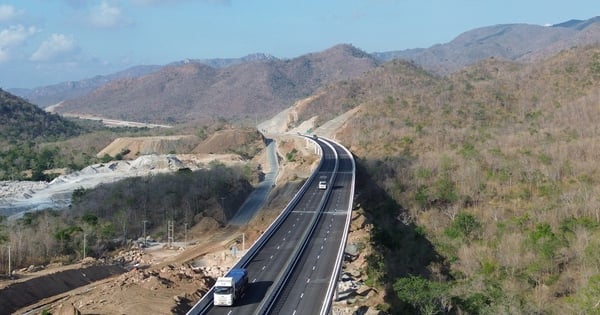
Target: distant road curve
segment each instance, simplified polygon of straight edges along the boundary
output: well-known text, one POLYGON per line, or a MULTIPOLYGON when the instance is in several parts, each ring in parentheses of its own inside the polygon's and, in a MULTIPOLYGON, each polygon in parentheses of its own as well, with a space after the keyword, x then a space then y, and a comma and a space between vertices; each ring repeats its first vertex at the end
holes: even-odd
POLYGON ((62 101, 60 103, 46 107, 44 110, 50 113, 56 113, 64 117, 68 117, 82 119, 92 120, 97 121, 101 121, 105 125, 111 127, 124 127, 147 128, 173 128, 170 125, 156 124, 138 122, 118 120, 114 119, 106 118, 89 114, 67 113, 57 113, 56 109, 62 105, 62 101))
POLYGON ((263 205, 271 191, 275 183, 279 168, 275 148, 276 143, 273 139, 268 139, 267 151, 267 155, 269 166, 269 172, 265 174, 265 178, 254 190, 247 198, 240 208, 237 213, 229 222, 230 225, 239 226, 248 223, 256 213, 263 205))
POLYGON ((147 128, 172 128, 172 126, 170 125, 155 124, 138 122, 127 121, 105 118, 88 114, 60 113, 61 116, 74 118, 91 120, 100 121, 105 125, 111 127, 124 127, 147 128))

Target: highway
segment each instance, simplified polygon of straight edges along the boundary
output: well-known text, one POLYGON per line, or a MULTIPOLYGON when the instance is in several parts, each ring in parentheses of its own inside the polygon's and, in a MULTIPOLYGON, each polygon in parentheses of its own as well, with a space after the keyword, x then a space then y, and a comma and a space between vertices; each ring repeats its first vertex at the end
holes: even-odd
POLYGON ((245 295, 232 307, 212 307, 211 291, 187 314, 257 314, 278 313, 293 314, 294 310, 298 310, 297 314, 318 314, 325 304, 329 307, 335 281, 341 260, 345 241, 342 237, 347 228, 352 191, 354 176, 353 171, 354 165, 350 155, 342 148, 328 145, 324 140, 317 140, 322 149, 322 157, 320 166, 303 187, 295 200, 292 200, 284 212, 265 234, 264 240, 257 243, 240 262, 237 267, 245 267, 248 271, 250 283, 245 295), (326 176, 329 183, 327 190, 317 189, 317 181, 322 176, 326 176))
POLYGON ((339 266, 335 264, 341 249, 343 255, 345 241, 343 237, 347 227, 346 223, 351 218, 348 210, 351 206, 352 196, 352 187, 354 180, 354 164, 353 159, 341 146, 334 145, 339 157, 339 164, 334 183, 331 188, 331 193, 324 208, 316 229, 312 236, 306 249, 300 257, 298 262, 272 305, 265 313, 272 314, 327 314, 331 303, 332 296, 327 293, 331 281, 336 282, 339 266))

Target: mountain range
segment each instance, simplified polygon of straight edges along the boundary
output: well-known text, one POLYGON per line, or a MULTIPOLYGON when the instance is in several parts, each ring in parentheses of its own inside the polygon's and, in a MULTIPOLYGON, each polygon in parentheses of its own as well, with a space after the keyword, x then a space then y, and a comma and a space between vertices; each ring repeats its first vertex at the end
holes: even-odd
POLYGON ((587 20, 573 20, 549 26, 522 24, 504 24, 479 28, 465 32, 448 43, 435 45, 426 49, 413 49, 372 54, 381 60, 386 61, 398 58, 413 61, 428 71, 442 75, 448 75, 480 60, 493 57, 520 62, 530 62, 542 59, 568 48, 575 46, 592 44, 600 41, 600 15, 587 20))
POLYGON ((140 66, 107 76, 99 76, 89 79, 26 90, 8 90, 42 107, 60 103, 54 109, 58 112, 78 115, 90 115, 115 119, 173 124, 187 122, 207 122, 222 119, 236 121, 256 121, 290 106, 296 100, 312 94, 319 88, 336 81, 352 79, 393 59, 403 59, 413 62, 429 72, 442 76, 447 76, 475 62, 492 57, 526 63, 542 59, 570 47, 600 42, 600 16, 586 20, 573 20, 550 26, 519 24, 507 24, 484 27, 465 32, 446 44, 440 44, 424 49, 413 49, 370 54, 350 45, 341 44, 321 52, 307 54, 293 59, 280 59, 264 54, 255 54, 241 58, 219 59, 190 59, 171 63, 165 66, 140 66))
POLYGON ((65 101, 54 109, 60 113, 91 114, 108 118, 148 122, 159 122, 173 124, 192 121, 201 122, 208 122, 222 119, 238 121, 253 121, 275 113, 297 100, 313 93, 318 87, 331 82, 356 77, 378 65, 378 61, 371 56, 349 45, 339 45, 319 53, 309 54, 289 60, 264 59, 250 61, 221 68, 216 68, 191 60, 182 64, 166 66, 155 72, 144 76, 114 80, 100 87, 87 95, 65 101))

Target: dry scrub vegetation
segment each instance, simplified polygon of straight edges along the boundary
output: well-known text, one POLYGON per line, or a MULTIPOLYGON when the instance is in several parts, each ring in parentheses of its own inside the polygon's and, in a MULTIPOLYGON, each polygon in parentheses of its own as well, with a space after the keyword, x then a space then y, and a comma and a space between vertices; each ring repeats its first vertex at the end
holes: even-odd
POLYGON ((373 285, 387 288, 386 304, 379 306, 394 313, 417 311, 430 314, 442 312, 457 313, 547 314, 600 313, 600 176, 596 162, 600 157, 600 131, 597 123, 600 119, 600 47, 568 49, 542 62, 524 65, 491 58, 447 78, 434 77, 411 64, 395 61, 374 70, 359 80, 344 82, 328 88, 310 105, 305 107, 305 117, 318 113, 323 117, 334 114, 323 111, 334 107, 338 112, 360 105, 360 112, 336 135, 358 158, 360 174, 357 182, 361 192, 360 203, 374 224, 370 242, 377 250, 371 257, 367 272, 373 285))

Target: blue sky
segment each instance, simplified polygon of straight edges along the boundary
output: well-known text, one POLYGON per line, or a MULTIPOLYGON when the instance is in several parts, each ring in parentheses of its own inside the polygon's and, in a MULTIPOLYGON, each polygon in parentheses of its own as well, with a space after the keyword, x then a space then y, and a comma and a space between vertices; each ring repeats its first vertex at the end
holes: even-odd
POLYGON ((253 53, 267 53, 279 58, 293 58, 307 53, 320 51, 340 43, 348 43, 368 52, 378 52, 429 47, 438 43, 446 43, 462 33, 475 28, 499 24, 522 23, 543 25, 560 23, 570 19, 587 19, 600 14, 600 1, 595 0, 358 0, 92 0, 0 0, 0 88, 29 88, 112 73, 135 65, 164 64, 189 58, 193 59, 241 57, 253 53))

